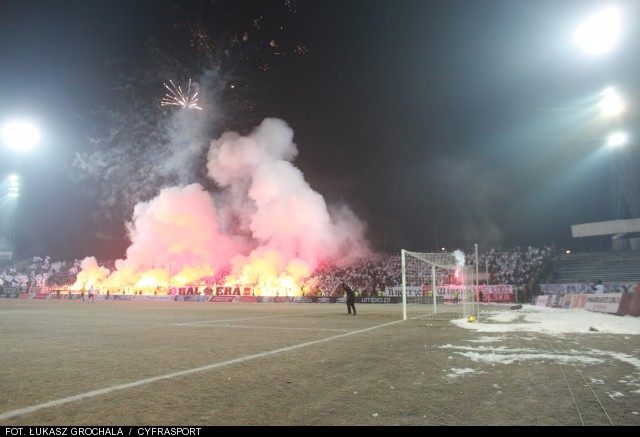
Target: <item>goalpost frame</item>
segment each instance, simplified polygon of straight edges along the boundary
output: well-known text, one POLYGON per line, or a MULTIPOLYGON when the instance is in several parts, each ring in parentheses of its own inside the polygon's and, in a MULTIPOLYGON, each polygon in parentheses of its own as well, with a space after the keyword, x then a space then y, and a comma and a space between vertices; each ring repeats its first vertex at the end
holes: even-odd
MULTIPOLYGON (((465 295, 462 299, 463 312, 464 318, 469 313, 479 317, 479 303, 477 290, 479 290, 478 275, 478 245, 475 243, 475 269, 470 265, 466 266, 462 265, 440 264, 434 262, 421 256, 422 254, 401 249, 402 298, 403 320, 407 320, 408 316, 407 311, 407 280, 407 266, 406 255, 409 251, 412 257, 428 264, 431 268, 431 282, 433 313, 437 314, 438 309, 437 302, 437 281, 436 268, 451 270, 462 267, 463 275, 462 281, 464 285, 471 285, 471 290, 463 290, 465 295), (471 293, 471 307, 468 312, 467 293, 471 293), (469 282, 464 278, 464 274, 469 272, 471 277, 469 282)), ((441 254, 444 255, 454 256, 454 254, 441 254)))
MULTIPOLYGON (((405 256, 406 250, 402 248, 401 253, 401 260, 402 282, 402 293, 403 315, 403 320, 407 320, 407 315, 406 282, 406 260, 405 256)), ((436 284, 435 280, 436 276, 435 269, 435 265, 430 262, 432 270, 431 281, 432 290, 436 290, 436 284)), ((437 312, 435 293, 433 293, 434 298, 433 302, 434 306, 434 312, 437 312)))

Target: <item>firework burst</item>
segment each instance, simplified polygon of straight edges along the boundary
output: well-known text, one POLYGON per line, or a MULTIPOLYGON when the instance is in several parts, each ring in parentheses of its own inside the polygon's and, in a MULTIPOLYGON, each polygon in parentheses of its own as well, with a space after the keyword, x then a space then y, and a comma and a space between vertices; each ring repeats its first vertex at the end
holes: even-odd
POLYGON ((174 84, 172 80, 169 80, 170 86, 165 83, 163 84, 169 92, 161 99, 161 106, 180 106, 189 109, 203 110, 198 104, 197 92, 191 94, 191 78, 189 80, 186 93, 184 93, 181 87, 174 84))

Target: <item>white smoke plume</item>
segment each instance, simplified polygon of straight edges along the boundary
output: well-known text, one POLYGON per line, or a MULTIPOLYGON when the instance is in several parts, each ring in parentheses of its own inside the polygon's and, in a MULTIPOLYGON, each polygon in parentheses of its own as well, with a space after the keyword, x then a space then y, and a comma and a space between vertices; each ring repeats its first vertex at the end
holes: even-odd
POLYGON ((458 266, 464 266, 465 264, 465 257, 464 253, 460 250, 455 250, 453 253, 454 256, 456 260, 458 266))
POLYGON ((106 285, 116 286, 135 285, 162 285, 168 282, 187 283, 229 268, 232 279, 241 283, 292 285, 311 274, 321 261, 330 260, 339 263, 346 263, 372 254, 365 238, 366 225, 345 205, 327 205, 323 196, 312 189, 301 172, 292 162, 298 154, 291 127, 281 119, 267 118, 247 136, 228 131, 210 143, 206 166, 209 176, 222 190, 211 195, 199 183, 162 189, 154 199, 136 205, 131 222, 127 226, 131 244, 126 253, 126 259, 116 261, 116 271, 101 281, 106 285))

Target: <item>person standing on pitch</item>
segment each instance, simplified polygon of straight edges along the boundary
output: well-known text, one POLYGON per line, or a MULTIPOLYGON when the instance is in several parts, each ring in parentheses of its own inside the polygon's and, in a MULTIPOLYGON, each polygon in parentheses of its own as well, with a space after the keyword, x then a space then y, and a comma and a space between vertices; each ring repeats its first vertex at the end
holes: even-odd
POLYGON ((342 281, 342 287, 346 294, 347 298, 346 302, 348 311, 347 315, 356 315, 355 300, 355 293, 352 287, 344 281, 342 281))

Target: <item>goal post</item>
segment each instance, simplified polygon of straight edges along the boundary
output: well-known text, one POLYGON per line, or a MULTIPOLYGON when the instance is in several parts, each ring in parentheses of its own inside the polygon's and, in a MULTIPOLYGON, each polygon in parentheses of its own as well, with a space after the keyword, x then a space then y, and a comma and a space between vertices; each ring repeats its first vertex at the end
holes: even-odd
POLYGON ((402 248, 401 253, 402 275, 402 296, 403 320, 412 319, 448 320, 478 316, 479 304, 476 291, 477 265, 465 265, 464 254, 460 251, 436 253, 425 253, 408 251, 402 248))

